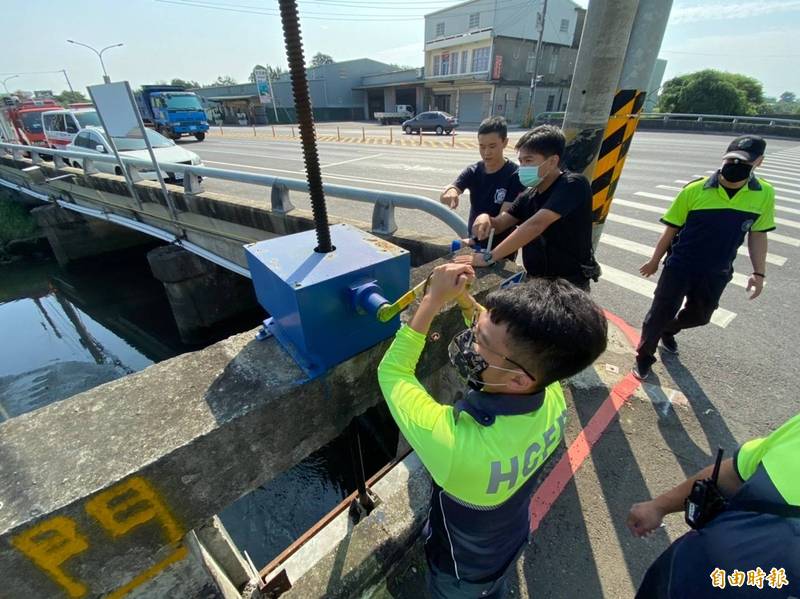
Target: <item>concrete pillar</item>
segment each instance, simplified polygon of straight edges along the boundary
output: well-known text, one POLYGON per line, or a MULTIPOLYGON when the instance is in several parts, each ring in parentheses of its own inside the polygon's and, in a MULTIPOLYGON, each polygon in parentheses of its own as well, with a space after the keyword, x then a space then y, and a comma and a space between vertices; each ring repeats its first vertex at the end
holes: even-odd
POLYGON ((38 207, 31 211, 38 225, 45 234, 59 265, 64 266, 77 259, 123 249, 152 242, 153 238, 139 232, 103 220, 91 218, 55 205, 38 207))
POLYGON ((199 343, 208 338, 209 328, 216 324, 248 311, 259 310, 251 280, 226 270, 175 245, 167 245, 151 250, 147 255, 153 275, 164 285, 181 338, 186 343, 199 343))

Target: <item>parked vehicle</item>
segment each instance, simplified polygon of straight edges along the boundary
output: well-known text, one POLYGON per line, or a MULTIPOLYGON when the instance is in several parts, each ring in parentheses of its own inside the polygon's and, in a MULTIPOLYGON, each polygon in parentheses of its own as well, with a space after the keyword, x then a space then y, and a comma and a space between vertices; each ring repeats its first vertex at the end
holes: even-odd
POLYGON ((451 134, 454 129, 458 126, 458 120, 448 113, 440 111, 427 111, 419 114, 413 118, 402 123, 403 131, 407 134, 417 133, 423 131, 435 131, 438 136, 444 133, 451 134))
POLYGON ((32 99, 19 102, 12 98, 5 98, 6 105, 2 108, 6 120, 12 124, 18 141, 26 145, 41 146, 47 146, 41 118, 43 112, 50 111, 61 107, 54 99, 32 99))
MULTIPOLYGON (((145 129, 158 163, 172 163, 194 165, 201 165, 202 161, 198 155, 178 145, 173 141, 150 129, 145 129)), ((90 152, 102 154, 114 154, 102 129, 97 127, 87 127, 78 133, 66 149, 72 151, 90 152)), ((144 140, 139 138, 121 137, 113 137, 114 144, 121 156, 151 160, 144 140)), ((112 174, 123 175, 120 167, 116 164, 97 162, 93 164, 98 171, 112 174)), ((177 172, 162 171, 162 177, 169 183, 179 183, 183 181, 183 173, 177 172)), ((143 170, 139 172, 143 178, 150 180, 157 180, 156 170, 143 170)), ((82 160, 74 158, 70 159, 71 165, 83 168, 82 160)))
POLYGON ((136 94, 136 100, 144 123, 163 135, 172 139, 177 139, 185 135, 192 135, 199 141, 203 141, 209 128, 207 117, 199 98, 195 93, 186 91, 184 87, 167 85, 144 85, 141 92, 136 94))
POLYGON ((63 149, 72 142, 76 134, 82 129, 89 126, 101 127, 101 122, 95 109, 63 109, 61 110, 51 110, 41 113, 41 122, 47 146, 53 149, 63 149))
POLYGON ((415 112, 412 106, 408 105, 397 105, 395 112, 378 112, 374 113, 374 118, 382 124, 401 123, 410 118, 414 117, 415 112))

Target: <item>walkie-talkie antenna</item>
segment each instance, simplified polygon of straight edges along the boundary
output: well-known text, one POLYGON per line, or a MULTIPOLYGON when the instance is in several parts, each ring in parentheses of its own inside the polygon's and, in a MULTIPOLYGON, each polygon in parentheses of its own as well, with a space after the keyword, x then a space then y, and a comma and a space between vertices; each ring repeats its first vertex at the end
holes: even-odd
POLYGON ((722 458, 724 451, 722 448, 718 448, 718 450, 714 468, 712 474, 711 480, 716 484, 718 477, 721 464, 722 458))

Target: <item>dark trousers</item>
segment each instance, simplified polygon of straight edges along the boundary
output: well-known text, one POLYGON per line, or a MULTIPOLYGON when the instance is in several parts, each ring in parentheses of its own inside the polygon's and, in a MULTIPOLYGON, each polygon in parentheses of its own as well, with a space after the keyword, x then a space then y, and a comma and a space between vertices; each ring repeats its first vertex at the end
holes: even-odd
POLYGON ((480 583, 471 582, 457 579, 453 574, 439 570, 432 561, 428 559, 428 589, 432 599, 502 599, 508 595, 508 573, 516 562, 516 557, 507 570, 497 578, 491 581, 480 583))
POLYGON ((666 266, 663 271, 658 282, 652 304, 643 322, 640 342, 637 348, 637 363, 641 366, 650 366, 656 361, 655 354, 661 336, 665 333, 675 335, 681 330, 707 324, 718 306, 720 298, 726 286, 732 277, 732 271, 712 273, 691 273, 678 268, 666 266), (681 309, 685 298, 687 304, 681 309))

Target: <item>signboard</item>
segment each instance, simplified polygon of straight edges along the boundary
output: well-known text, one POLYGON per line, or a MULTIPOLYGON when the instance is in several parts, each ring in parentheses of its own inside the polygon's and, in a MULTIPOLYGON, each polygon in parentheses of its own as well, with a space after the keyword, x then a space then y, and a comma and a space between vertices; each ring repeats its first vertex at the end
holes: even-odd
POLYGON ((255 82, 261 104, 264 104, 272 102, 272 97, 271 97, 267 71, 264 69, 255 69, 253 72, 255 82))
POLYGON ((502 73, 503 57, 502 55, 496 55, 495 57, 492 74, 492 79, 500 79, 501 73, 502 73))
POLYGON ((51 90, 36 90, 33 92, 35 98, 50 98, 54 97, 53 91, 51 90))

